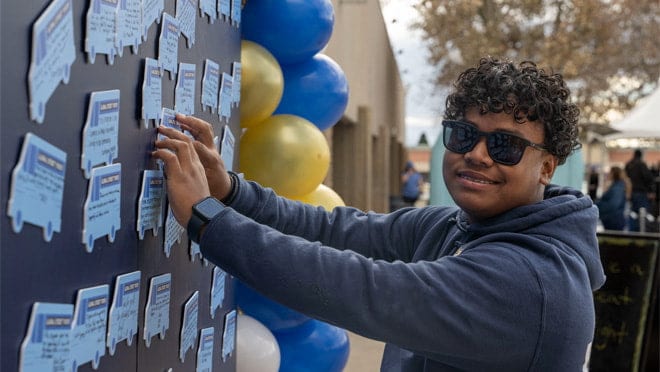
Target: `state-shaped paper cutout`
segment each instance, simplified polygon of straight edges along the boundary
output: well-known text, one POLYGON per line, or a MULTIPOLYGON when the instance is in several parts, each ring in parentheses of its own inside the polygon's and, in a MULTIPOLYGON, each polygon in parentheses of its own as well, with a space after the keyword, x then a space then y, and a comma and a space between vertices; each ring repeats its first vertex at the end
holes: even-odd
POLYGON ((70 340, 74 306, 69 304, 35 302, 32 307, 27 333, 21 345, 19 368, 20 372, 63 371, 71 369, 70 348, 70 340))
POLYGON ((137 227, 138 235, 140 240, 144 239, 144 235, 145 231, 151 229, 154 236, 157 236, 158 230, 162 225, 163 215, 164 181, 164 175, 162 170, 144 170, 143 172, 141 192, 138 201, 138 210, 137 227))
POLYGON ((98 368, 100 362, 100 358, 105 355, 105 345, 109 299, 109 285, 100 285, 94 287, 79 289, 78 291, 71 331, 71 351, 70 355, 71 359, 72 371, 77 371, 78 366, 91 362, 94 369, 98 368))
POLYGON ((85 178, 89 178, 92 167, 102 164, 112 164, 114 160, 118 157, 118 139, 120 108, 120 90, 108 90, 106 91, 99 91, 91 93, 87 114, 87 118, 83 130, 81 162, 81 168, 84 172, 85 178))
POLYGON ((214 336, 214 327, 202 328, 200 332, 200 337, 199 344, 197 352, 197 357, 196 372, 205 372, 212 371, 213 358, 214 336))
POLYGON ((76 58, 76 48, 74 42, 73 8, 71 0, 53 0, 33 25, 32 30, 31 60, 28 75, 29 103, 30 119, 42 124, 45 117, 45 107, 52 94, 62 81, 65 85, 69 82, 71 66, 76 58))
POLYGON ((163 69, 169 71, 171 81, 176 76, 178 65, 178 48, 180 32, 180 28, 179 21, 164 11, 162 14, 161 29, 158 45, 158 58, 163 69))
POLYGON ((170 207, 168 206, 167 210, 168 210, 166 219, 165 230, 164 247, 164 251, 165 255, 169 258, 171 254, 171 249, 176 243, 180 242, 185 230, 176 220, 170 207))
POLYGON ((149 120, 159 121, 161 119, 162 101, 162 80, 163 70, 158 60, 150 58, 145 58, 144 77, 142 88, 142 113, 141 117, 144 121, 145 128, 149 128, 149 120))
POLYGON ((175 89, 175 111, 187 115, 194 115, 196 91, 195 89, 196 83, 196 65, 188 63, 179 63, 179 70, 177 83, 175 89))
POLYGON ((225 125, 223 128, 222 141, 220 147, 220 156, 224 163, 227 170, 232 171, 233 169, 234 156, 235 146, 235 138, 229 126, 225 125))
POLYGON ((160 24, 161 17, 164 10, 164 0, 142 0, 142 38, 145 42, 148 37, 148 31, 151 25, 155 22, 160 24))
POLYGON ((199 7, 201 16, 207 15, 209 23, 212 25, 217 18, 217 4, 216 0, 199 0, 199 7))
POLYGON ((126 339, 128 346, 132 346, 133 337, 138 333, 138 317, 140 296, 141 276, 141 271, 134 271, 134 272, 118 275, 116 279, 112 305, 109 310, 107 339, 106 342, 110 355, 114 355, 116 350, 116 345, 126 339))
POLYGON ((183 313, 183 318, 180 335, 180 345, 179 356, 181 361, 185 363, 185 355, 188 350, 193 350, 197 342, 198 330, 199 297, 199 291, 195 291, 186 303, 185 302, 183 313))
POLYGON ((227 21, 230 19, 231 13, 231 0, 218 0, 217 5, 218 10, 219 14, 223 21, 227 21))
POLYGON ((150 284, 149 294, 145 310, 145 323, 143 335, 146 346, 150 347, 151 343, 151 339, 154 335, 159 334, 160 339, 164 339, 170 322, 169 316, 170 310, 171 284, 171 274, 167 273, 152 278, 150 284))
POLYGON ((202 96, 201 100, 202 104, 202 109, 204 110, 208 107, 213 114, 217 111, 219 102, 219 97, 220 69, 219 64, 212 60, 208 59, 205 60, 204 71, 202 81, 202 96))
POLYGON ((228 123, 231 116, 231 108, 233 96, 233 80, 232 76, 228 74, 223 72, 222 75, 220 92, 219 97, 219 114, 220 120, 224 120, 228 123))
POLYGON ((137 54, 142 38, 142 0, 119 0, 119 6, 117 7, 116 20, 115 47, 120 57, 123 56, 123 49, 127 46, 131 47, 133 54, 137 54))
POLYGON ((107 61, 111 66, 114 62, 114 58, 117 51, 115 44, 116 24, 116 18, 118 6, 118 1, 114 0, 90 0, 86 18, 85 45, 84 49, 88 56, 89 62, 94 63, 97 54, 105 54, 107 57, 107 61))
POLYGON ((234 61, 232 65, 232 75, 233 81, 232 88, 233 92, 232 99, 232 106, 237 107, 240 102, 240 97, 242 74, 242 67, 241 62, 234 61))
POLYGON ((241 23, 242 0, 231 0, 231 23, 233 27, 239 28, 241 23))
POLYGON ((190 245, 189 250, 191 262, 194 262, 196 257, 198 256, 201 258, 202 256, 199 244, 196 243, 189 239, 190 245))
POLYGON ((225 315, 225 320, 223 334, 223 338, 222 351, 221 353, 223 361, 225 361, 230 357, 233 352, 235 348, 236 338, 236 323, 237 319, 236 318, 237 314, 236 310, 232 310, 225 315))
POLYGON ((223 270, 216 266, 213 270, 213 276, 211 289, 210 310, 210 314, 211 318, 214 318, 216 309, 221 308, 224 300, 225 294, 225 285, 227 274, 223 270))
POLYGON ((95 240, 105 235, 110 243, 114 242, 116 231, 121 228, 121 164, 117 163, 106 166, 92 169, 91 177, 88 184, 88 191, 83 212, 83 220, 82 243, 85 245, 87 252, 92 252, 95 240))
POLYGON ((19 233, 26 222, 43 228, 43 236, 45 241, 51 241, 54 232, 60 232, 67 154, 63 151, 32 133, 27 133, 24 140, 19 160, 12 173, 12 181, 8 203, 8 215, 12 220, 12 227, 15 233, 19 233))
POLYGON ((179 21, 181 32, 186 38, 187 42, 187 47, 190 48, 195 44, 195 31, 197 14, 198 4, 198 0, 176 0, 176 17, 179 21))

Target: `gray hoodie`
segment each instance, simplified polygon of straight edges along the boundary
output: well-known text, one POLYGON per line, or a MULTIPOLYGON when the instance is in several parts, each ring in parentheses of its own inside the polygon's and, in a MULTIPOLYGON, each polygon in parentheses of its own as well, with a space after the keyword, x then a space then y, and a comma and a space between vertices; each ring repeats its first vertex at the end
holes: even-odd
POLYGON ((592 291, 600 287, 605 281, 596 238, 597 209, 589 198, 572 189, 548 186, 542 202, 517 208, 482 223, 468 224, 460 209, 444 207, 407 208, 389 214, 367 213, 348 207, 338 207, 331 212, 276 196, 271 190, 241 179, 236 197, 206 228, 199 245, 204 256, 252 288, 291 309, 373 339, 387 343, 381 366, 381 371, 581 371, 594 335, 595 318, 592 291))

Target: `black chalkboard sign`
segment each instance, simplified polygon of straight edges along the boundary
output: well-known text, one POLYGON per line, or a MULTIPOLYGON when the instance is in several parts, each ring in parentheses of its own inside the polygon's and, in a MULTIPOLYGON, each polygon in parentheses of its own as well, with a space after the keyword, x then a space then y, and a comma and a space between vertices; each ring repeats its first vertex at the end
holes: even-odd
POLYGON ((634 372, 642 370, 646 356, 645 347, 648 343, 650 331, 650 318, 655 306, 658 276, 658 253, 660 246, 660 237, 656 235, 648 235, 600 234, 599 239, 600 254, 607 277, 605 285, 594 293, 596 316, 596 327, 590 362, 590 371, 629 371, 634 372))

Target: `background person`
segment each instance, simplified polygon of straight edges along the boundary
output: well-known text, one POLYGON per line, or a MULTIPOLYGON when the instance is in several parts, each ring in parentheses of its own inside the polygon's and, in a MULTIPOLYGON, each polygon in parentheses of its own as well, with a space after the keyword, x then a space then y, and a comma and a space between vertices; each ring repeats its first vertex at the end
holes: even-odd
POLYGON ((169 138, 157 141, 153 156, 164 161, 170 205, 178 222, 187 227, 190 238, 199 242, 202 255, 239 280, 285 306, 369 338, 386 342, 381 371, 582 371, 594 336, 595 318, 592 292, 605 282, 596 239, 597 209, 589 198, 575 189, 549 185, 555 170, 578 145, 578 111, 560 74, 548 74, 531 62, 515 63, 488 58, 460 75, 446 103, 443 142, 446 147, 443 164, 443 178, 458 207, 404 208, 388 214, 365 212, 349 207, 336 207, 332 212, 277 196, 272 190, 227 172, 213 144, 212 126, 191 116, 176 117, 196 140, 163 125, 157 131, 169 138))
POLYGON ((651 206, 651 201, 654 197, 653 184, 653 176, 650 170, 642 159, 642 151, 638 149, 634 151, 633 157, 625 166, 625 171, 632 185, 631 202, 631 212, 635 212, 636 216, 631 216, 629 223, 630 231, 640 231, 640 209, 645 208, 648 213, 652 213, 651 206))
POLYGON ((421 174, 414 168, 414 164, 410 161, 407 161, 404 170, 401 175, 402 187, 402 200, 407 204, 413 207, 415 203, 420 197, 423 184, 423 178, 421 174))
POLYGON ((599 217, 603 225, 606 230, 624 230, 626 222, 625 219, 625 214, 627 187, 621 167, 611 167, 609 174, 610 184, 607 189, 596 203, 599 210, 599 217))

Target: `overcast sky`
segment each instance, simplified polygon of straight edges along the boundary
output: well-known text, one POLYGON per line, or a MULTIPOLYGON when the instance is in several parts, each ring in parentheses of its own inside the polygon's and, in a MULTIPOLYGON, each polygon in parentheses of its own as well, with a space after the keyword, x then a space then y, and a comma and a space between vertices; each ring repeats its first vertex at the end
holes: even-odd
POLYGON ((397 61, 403 83, 407 90, 406 113, 406 145, 413 146, 417 144, 421 134, 425 132, 430 145, 434 143, 439 133, 444 97, 441 93, 436 93, 432 83, 433 77, 433 71, 426 58, 427 52, 417 31, 413 32, 409 29, 409 25, 417 15, 416 11, 412 8, 412 0, 381 0, 381 5, 389 36, 397 61))

